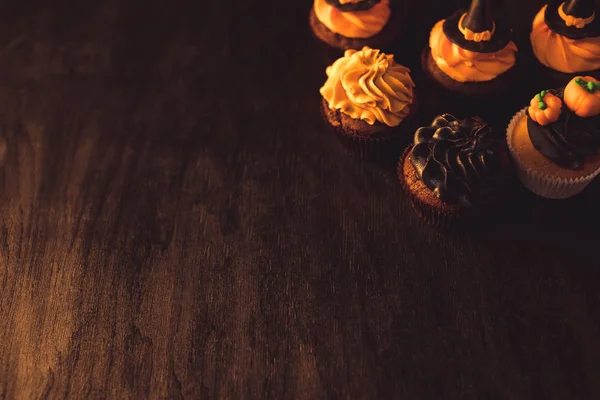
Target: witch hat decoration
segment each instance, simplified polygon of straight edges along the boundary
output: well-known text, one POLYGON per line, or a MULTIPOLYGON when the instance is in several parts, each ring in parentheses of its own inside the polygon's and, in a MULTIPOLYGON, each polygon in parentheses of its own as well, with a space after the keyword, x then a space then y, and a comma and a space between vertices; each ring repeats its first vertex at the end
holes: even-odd
POLYGON ((368 10, 381 1, 382 0, 326 0, 327 3, 335 7, 343 12, 357 11, 361 11, 368 10))
POLYGON ((463 18, 461 26, 474 32, 493 31, 495 23, 492 16, 491 9, 489 1, 472 1, 470 8, 463 18))
POLYGON ((443 28, 445 35, 454 43, 467 50, 482 53, 490 53, 498 51, 504 48, 510 42, 510 30, 501 22, 494 18, 492 13, 490 0, 472 0, 468 10, 461 9, 457 11, 444 21, 443 28))
POLYGON ((595 9, 594 0, 556 0, 548 4, 545 14, 545 22, 552 31, 566 37, 573 39, 581 39, 587 37, 591 37, 600 36, 600 16, 596 16, 595 9))

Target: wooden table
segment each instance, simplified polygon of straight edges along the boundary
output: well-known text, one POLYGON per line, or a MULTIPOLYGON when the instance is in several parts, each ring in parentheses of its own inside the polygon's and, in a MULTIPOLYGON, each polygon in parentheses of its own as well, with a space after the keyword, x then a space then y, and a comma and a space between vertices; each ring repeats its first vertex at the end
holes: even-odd
MULTIPOLYGON (((73 1, 12 0, 2 3, 0 14, 0 398, 226 398, 585 399, 600 398, 600 363, 599 218, 600 188, 595 183, 582 196, 566 201, 546 201, 519 190, 499 213, 501 221, 477 232, 453 233, 428 228, 413 212, 394 175, 393 166, 360 162, 343 153, 319 117, 319 90, 329 58, 312 36, 306 22, 311 1, 230 2, 142 0, 73 1)), ((467 1, 448 3, 434 13, 436 1, 404 2, 411 17, 395 58, 413 68, 423 107, 420 116, 426 122, 439 111, 439 97, 419 73, 418 56, 433 22, 467 1)), ((511 0, 504 8, 513 20, 524 61, 528 55, 527 29, 541 2, 511 0)), ((518 94, 494 123, 506 125, 512 113, 525 105, 532 93, 518 94)))

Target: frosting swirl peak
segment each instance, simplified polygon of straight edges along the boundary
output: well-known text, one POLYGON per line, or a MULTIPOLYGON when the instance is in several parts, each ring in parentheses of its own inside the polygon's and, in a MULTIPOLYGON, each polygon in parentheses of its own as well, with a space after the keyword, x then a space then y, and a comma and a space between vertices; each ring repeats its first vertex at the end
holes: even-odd
POLYGON ((435 118, 430 126, 422 127, 417 130, 414 137, 414 146, 409 155, 409 159, 421 181, 443 201, 468 207, 472 205, 476 200, 493 192, 497 186, 501 171, 503 152, 502 142, 500 138, 493 134, 491 127, 483 122, 478 118, 468 118, 464 120, 458 120, 450 114, 444 114, 435 118))
POLYGON ((365 46, 361 51, 346 50, 344 56, 336 61, 326 69, 327 81, 320 89, 321 94, 328 104, 329 108, 339 110, 352 118, 363 120, 372 126, 377 121, 392 127, 400 124, 409 113, 413 100, 413 89, 415 85, 409 74, 410 69, 394 62, 393 56, 365 46))

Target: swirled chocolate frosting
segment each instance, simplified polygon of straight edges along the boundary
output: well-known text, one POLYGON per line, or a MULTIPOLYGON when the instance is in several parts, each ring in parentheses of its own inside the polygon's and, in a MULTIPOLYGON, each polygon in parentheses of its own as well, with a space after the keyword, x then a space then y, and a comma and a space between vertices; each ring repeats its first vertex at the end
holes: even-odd
POLYGON ((491 127, 478 118, 469 118, 462 120, 458 120, 450 114, 444 114, 435 118, 430 126, 422 127, 415 132, 413 149, 409 155, 409 159, 421 181, 443 201, 464 206, 471 206, 480 198, 494 192, 499 185, 506 153, 502 139, 492 131, 491 127))
MULTIPOLYGON (((558 120, 545 126, 540 125, 528 116, 527 125, 529 136, 535 148, 546 157, 562 167, 573 169, 582 169, 586 157, 596 155, 600 145, 600 115, 584 118, 578 116, 566 106, 564 100, 558 120)), ((563 100, 563 89, 549 91, 551 93, 563 100)))

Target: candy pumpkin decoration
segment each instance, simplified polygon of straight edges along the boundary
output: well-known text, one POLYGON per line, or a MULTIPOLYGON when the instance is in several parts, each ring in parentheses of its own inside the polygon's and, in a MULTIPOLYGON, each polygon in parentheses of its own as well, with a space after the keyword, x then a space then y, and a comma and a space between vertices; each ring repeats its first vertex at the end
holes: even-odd
POLYGON ((557 121, 561 113, 562 103, 559 97, 555 96, 547 90, 544 90, 539 93, 530 101, 530 105, 528 109, 528 113, 531 119, 540 125, 544 126, 550 123, 557 121))
POLYGON ((568 108, 581 117, 589 117, 597 115, 600 113, 600 82, 594 78, 589 76, 584 77, 576 77, 569 82, 564 91, 564 101, 568 108))

